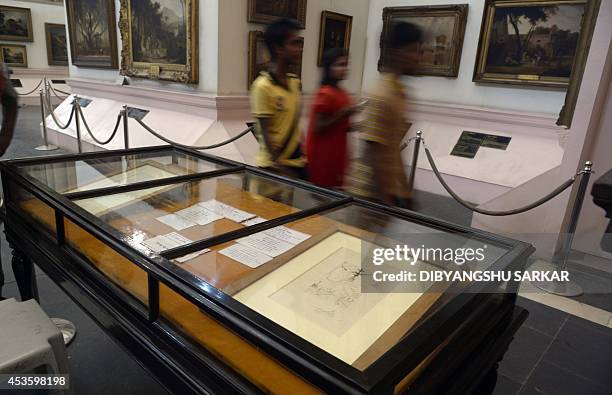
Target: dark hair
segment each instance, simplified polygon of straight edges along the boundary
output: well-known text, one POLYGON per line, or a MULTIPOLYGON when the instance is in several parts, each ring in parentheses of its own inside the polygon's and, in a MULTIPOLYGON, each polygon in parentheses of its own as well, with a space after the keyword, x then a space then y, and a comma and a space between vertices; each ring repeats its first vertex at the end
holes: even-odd
POLYGON ((299 27, 296 21, 288 19, 281 19, 276 21, 269 25, 264 34, 264 38, 266 46, 270 53, 271 58, 274 59, 275 57, 275 48, 281 46, 285 44, 291 32, 299 31, 299 27))
POLYGON ((385 41, 386 47, 396 49, 415 43, 422 42, 422 32, 420 28, 414 24, 407 22, 399 21, 401 22, 395 22, 391 27, 385 41))
POLYGON ((323 68, 321 85, 328 85, 335 86, 338 81, 334 79, 331 75, 331 68, 334 63, 339 59, 348 55, 346 49, 342 48, 333 48, 326 51, 323 56, 322 63, 323 68))

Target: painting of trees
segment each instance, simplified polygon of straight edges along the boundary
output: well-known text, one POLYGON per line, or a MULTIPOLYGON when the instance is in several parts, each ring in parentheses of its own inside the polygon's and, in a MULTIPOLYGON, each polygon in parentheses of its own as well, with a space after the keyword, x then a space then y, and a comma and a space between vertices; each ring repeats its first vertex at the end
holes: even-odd
POLYGON ((134 61, 174 64, 185 64, 187 60, 186 35, 186 7, 185 0, 166 0, 162 2, 151 0, 132 0, 131 14, 132 18, 132 44, 134 61))
POLYGON ((108 54, 110 49, 106 39, 109 26, 106 21, 104 4, 96 0, 82 0, 77 2, 78 12, 78 17, 76 21, 77 32, 78 36, 77 40, 83 54, 88 55, 97 55, 108 54))

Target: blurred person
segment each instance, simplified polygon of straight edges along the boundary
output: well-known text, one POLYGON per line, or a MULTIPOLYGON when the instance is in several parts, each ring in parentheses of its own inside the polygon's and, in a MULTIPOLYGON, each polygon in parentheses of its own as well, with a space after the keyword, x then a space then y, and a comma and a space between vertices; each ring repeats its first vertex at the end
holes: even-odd
POLYGON ((294 21, 283 19, 270 24, 264 35, 265 42, 270 54, 271 60, 268 70, 260 73, 259 77, 254 81, 251 91, 251 112, 256 121, 256 133, 260 147, 256 162, 259 167, 298 178, 307 179, 306 160, 301 147, 301 133, 299 125, 301 114, 301 82, 297 75, 288 72, 290 68, 301 60, 302 43, 298 35, 298 25, 294 21))
MULTIPOLYGON (((0 63, 0 100, 2 107, 2 122, 0 132, 0 156, 4 155, 12 140, 16 122, 18 110, 18 96, 11 84, 9 76, 8 69, 5 64, 0 63)), ((4 275, 0 261, 0 300, 4 299, 2 296, 2 290, 4 283, 4 275)), ((2 199, 0 197, 0 207, 3 206, 2 199)), ((0 217, 0 225, 2 221, 2 217, 0 217)))
POLYGON ((341 47, 327 50, 323 57, 323 75, 321 86, 314 99, 311 110, 309 128, 306 143, 306 151, 310 181, 315 184, 326 187, 342 187, 348 162, 347 141, 347 135, 351 127, 350 116, 362 108, 362 104, 352 105, 349 95, 339 84, 348 77, 348 60, 347 51, 341 47))
POLYGON ((369 102, 365 112, 365 119, 361 126, 361 154, 359 159, 353 162, 348 182, 348 191, 365 198, 400 207, 409 207, 412 195, 401 154, 402 141, 410 126, 406 119, 407 97, 401 77, 410 74, 417 63, 419 47, 422 37, 421 31, 416 25, 406 22, 396 22, 385 39, 389 55, 389 66, 381 76, 376 86, 368 96, 369 102))

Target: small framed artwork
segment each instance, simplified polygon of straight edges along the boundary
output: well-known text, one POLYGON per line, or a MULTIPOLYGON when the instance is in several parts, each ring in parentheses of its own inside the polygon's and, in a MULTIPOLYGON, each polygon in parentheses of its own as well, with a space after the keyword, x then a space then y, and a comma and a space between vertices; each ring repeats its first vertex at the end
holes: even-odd
POLYGON ((328 11, 323 11, 321 17, 321 22, 319 43, 318 56, 318 66, 322 67, 323 56, 326 51, 333 48, 344 48, 348 52, 350 47, 350 43, 353 17, 351 16, 328 11))
POLYGON ((0 8, 0 40, 13 41, 18 41, 33 42, 33 36, 31 12, 29 8, 21 8, 1 5, 0 8))
POLYGON ((57 65, 64 66, 68 65, 68 59, 66 35, 65 25, 61 24, 55 24, 45 23, 45 27, 48 65, 57 65))
POLYGON ((457 77, 459 69, 468 12, 468 4, 458 4, 456 5, 401 7, 388 7, 383 10, 383 32, 381 36, 380 51, 380 57, 378 66, 379 72, 388 69, 389 63, 389 54, 385 44, 386 38, 394 23, 401 21, 409 22, 419 27, 422 32, 422 41, 419 47, 419 60, 413 71, 413 75, 421 75, 451 77, 457 77))
MULTIPOLYGON (((251 85, 257 77, 261 71, 267 71, 270 61, 270 57, 268 49, 266 47, 264 37, 264 33, 260 31, 249 31, 249 51, 248 84, 248 89, 250 89, 251 85)), ((289 71, 301 78, 302 64, 302 58, 300 55, 300 59, 297 65, 291 67, 289 71)), ((300 37, 303 49, 304 38, 300 37)))
POLYGON ((27 53, 25 45, 0 44, 1 59, 3 63, 10 67, 24 67, 24 68, 28 66, 27 59, 27 53))
POLYGON ((118 64, 115 9, 114 0, 66 0, 68 32, 70 38, 71 54, 71 63, 78 67, 88 67, 118 69, 118 64))
POLYGON ((514 84, 534 86, 564 87, 568 85, 576 57, 586 57, 587 48, 580 44, 586 42, 580 39, 585 22, 584 17, 588 0, 511 0, 487 0, 485 8, 473 81, 478 82, 514 84))
POLYGON ((307 0, 248 0, 248 22, 268 24, 282 18, 287 18, 297 21, 301 29, 305 29, 306 17, 307 0))

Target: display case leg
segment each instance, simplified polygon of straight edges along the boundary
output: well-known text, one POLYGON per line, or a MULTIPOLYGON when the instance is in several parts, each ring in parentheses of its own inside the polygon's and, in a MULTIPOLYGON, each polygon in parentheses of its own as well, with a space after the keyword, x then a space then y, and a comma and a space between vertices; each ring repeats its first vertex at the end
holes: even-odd
POLYGON ((33 298, 39 301, 37 285, 35 275, 34 265, 30 259, 26 257, 23 253, 14 247, 12 247, 12 267, 21 297, 22 302, 33 298))

